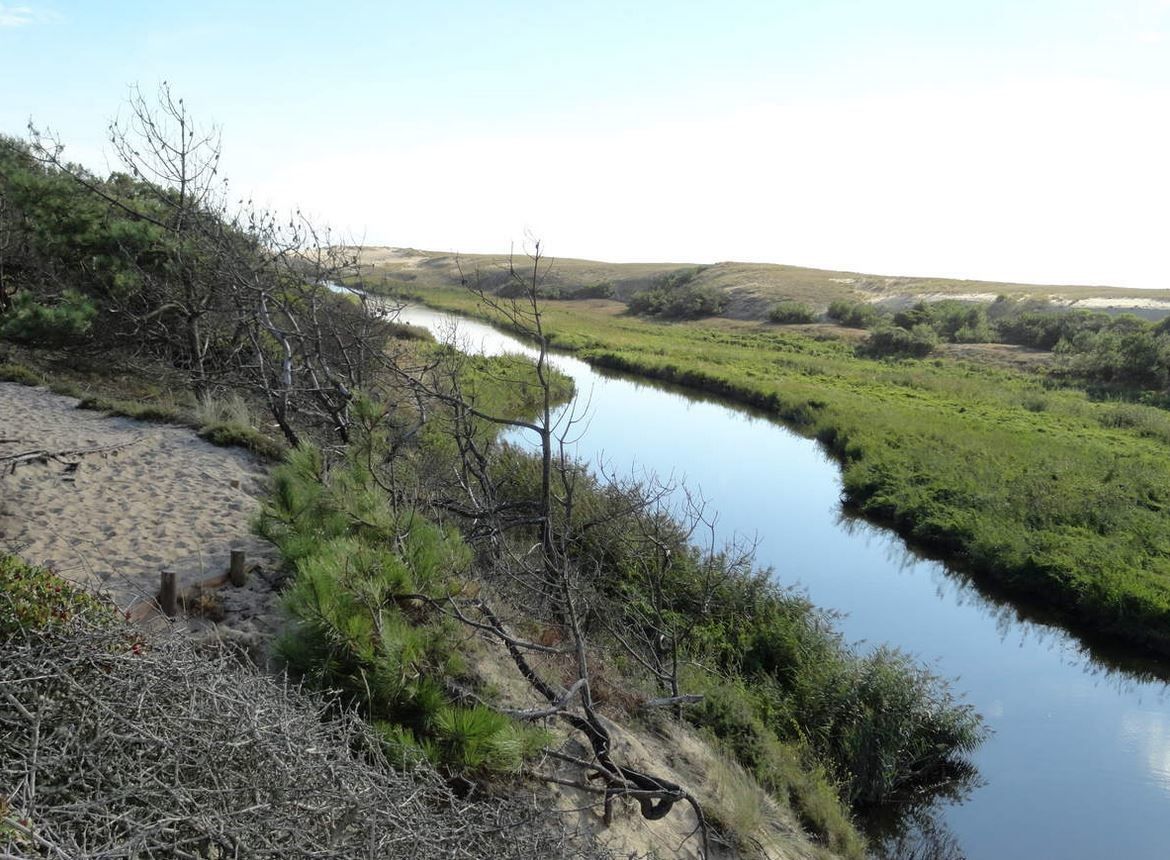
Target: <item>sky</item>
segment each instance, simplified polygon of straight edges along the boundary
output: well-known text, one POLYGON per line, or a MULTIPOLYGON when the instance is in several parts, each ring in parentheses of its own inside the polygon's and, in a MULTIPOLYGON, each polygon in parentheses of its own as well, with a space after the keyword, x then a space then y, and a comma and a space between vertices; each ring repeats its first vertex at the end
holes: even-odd
POLYGON ((61 135, 70 157, 101 173, 116 166, 105 135, 135 84, 150 95, 164 79, 199 121, 222 129, 223 167, 234 193, 277 209, 300 208, 354 242, 470 253, 503 251, 538 236, 549 255, 618 261, 773 262, 885 274, 1170 288, 1170 0, 829 0, 574 2, 224 2, 18 0, 0 3, 0 132, 22 137, 30 120, 61 135))

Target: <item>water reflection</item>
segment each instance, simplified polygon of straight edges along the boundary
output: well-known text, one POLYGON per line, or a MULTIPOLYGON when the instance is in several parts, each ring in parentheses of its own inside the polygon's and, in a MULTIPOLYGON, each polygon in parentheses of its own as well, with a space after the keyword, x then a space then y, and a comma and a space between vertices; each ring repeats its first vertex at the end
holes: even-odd
POLYGON ((844 534, 858 539, 878 541, 891 568, 901 573, 917 572, 918 568, 928 565, 938 599, 982 612, 990 619, 1003 642, 1016 635, 1020 644, 1028 643, 1058 651, 1068 664, 1077 666, 1090 675, 1118 681, 1118 690, 1132 690, 1145 684, 1170 685, 1170 663, 1140 653, 1107 637, 1069 629, 1058 616, 1038 603, 1006 592, 995 583, 944 562, 936 555, 904 539, 891 540, 889 531, 842 507, 837 513, 836 522, 844 534))

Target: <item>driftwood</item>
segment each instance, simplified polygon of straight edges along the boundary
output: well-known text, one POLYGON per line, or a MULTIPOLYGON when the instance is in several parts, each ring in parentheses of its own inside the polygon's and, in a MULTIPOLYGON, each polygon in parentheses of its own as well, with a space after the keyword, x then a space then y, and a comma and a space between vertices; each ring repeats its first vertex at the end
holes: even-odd
POLYGON ((36 449, 0 457, 0 468, 8 468, 10 473, 14 473, 18 466, 33 463, 47 463, 53 461, 61 463, 71 471, 76 469, 80 463, 76 458, 93 455, 108 455, 140 443, 144 437, 139 437, 126 442, 109 445, 58 450, 36 449))

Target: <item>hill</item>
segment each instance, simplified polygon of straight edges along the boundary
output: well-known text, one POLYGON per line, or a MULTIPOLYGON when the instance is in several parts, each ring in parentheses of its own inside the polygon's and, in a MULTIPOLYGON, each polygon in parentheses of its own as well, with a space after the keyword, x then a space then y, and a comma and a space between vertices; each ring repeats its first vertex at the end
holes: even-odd
MULTIPOLYGON (((722 262, 706 265, 687 263, 615 263, 567 258, 554 259, 544 281, 545 289, 570 293, 610 284, 613 297, 624 301, 669 276, 688 275, 693 286, 713 288, 728 297, 723 316, 740 319, 764 319, 772 306, 779 301, 803 302, 822 310, 835 300, 865 301, 896 309, 922 300, 949 299, 990 302, 998 296, 1046 301, 1068 307, 1115 312, 1130 312, 1149 319, 1161 319, 1170 313, 1170 291, 1087 285, 1043 285, 944 278, 889 276, 775 264, 722 262)), ((405 290, 458 286, 462 279, 479 276, 490 289, 507 281, 508 255, 454 254, 405 248, 369 247, 358 250, 365 274, 378 276, 389 286, 405 290)), ((517 255, 518 265, 527 261, 523 255, 517 255)))

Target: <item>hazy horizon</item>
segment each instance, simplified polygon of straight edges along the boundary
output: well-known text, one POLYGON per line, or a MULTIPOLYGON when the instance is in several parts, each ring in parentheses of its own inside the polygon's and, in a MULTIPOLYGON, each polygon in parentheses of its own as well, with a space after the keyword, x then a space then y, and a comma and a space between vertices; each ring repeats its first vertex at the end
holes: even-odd
POLYGON ((1166 200, 1170 199, 1170 0, 990 2, 790 2, 595 4, 550 7, 519 3, 338 3, 324 11, 308 3, 97 4, 31 1, 0 4, 0 74, 19 83, 0 100, 0 131, 21 136, 29 118, 60 133, 69 156, 99 171, 106 169, 105 128, 136 82, 147 92, 166 79, 199 120, 223 127, 223 170, 235 193, 281 209, 297 205, 363 244, 494 254, 535 234, 553 256, 624 262, 736 260, 880 274, 1045 284, 1169 287, 1166 200))

